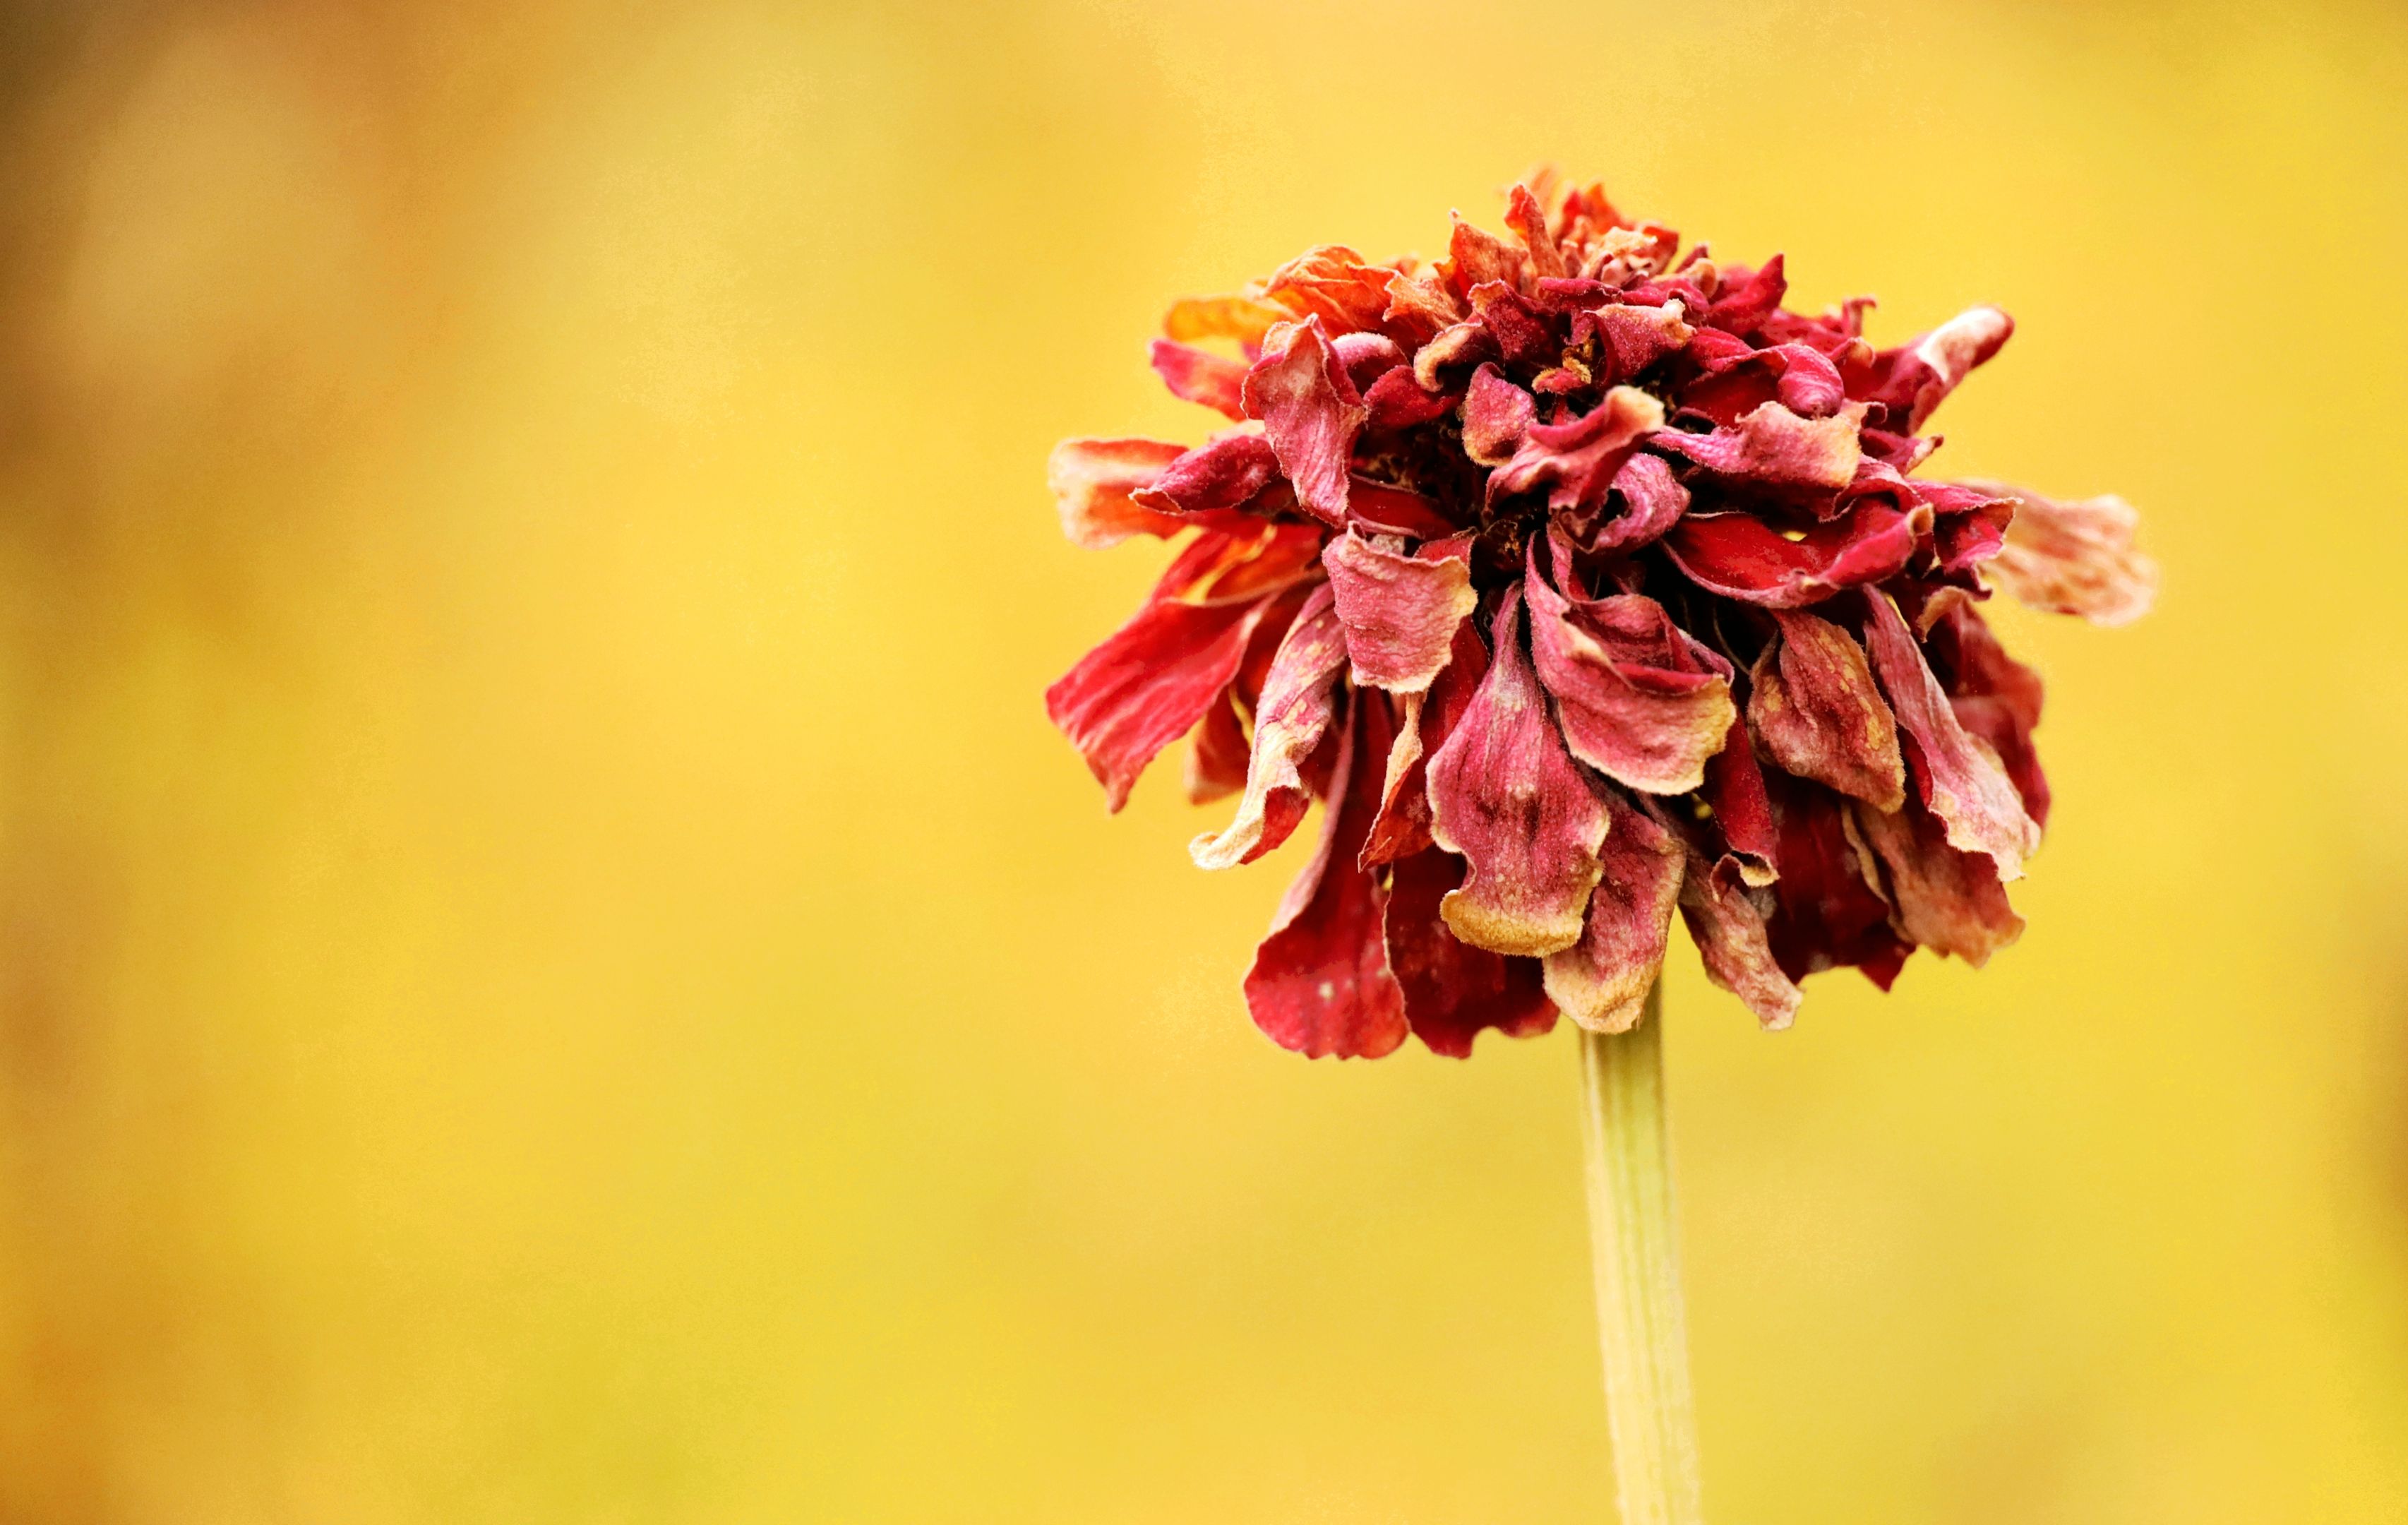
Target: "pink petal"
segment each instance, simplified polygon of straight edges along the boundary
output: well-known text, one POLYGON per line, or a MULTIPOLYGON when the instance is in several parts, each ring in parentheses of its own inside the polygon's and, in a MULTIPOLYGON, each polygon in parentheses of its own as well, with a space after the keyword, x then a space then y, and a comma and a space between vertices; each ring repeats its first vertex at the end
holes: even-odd
POLYGON ((1139 439, 1074 439, 1056 445, 1048 461, 1048 481, 1057 501, 1066 538, 1083 549, 1102 549, 1140 533, 1167 538, 1186 526, 1177 517, 1150 510, 1132 501, 1133 495, 1151 485, 1167 467, 1185 453, 1184 446, 1139 439))
POLYGON ((1621 382, 1636 376, 1667 356, 1684 349, 1697 331, 1685 321, 1684 307, 1676 298, 1657 307, 1616 302, 1586 311, 1574 320, 1572 334, 1575 341, 1590 331, 1597 336, 1599 344, 1600 380, 1621 382))
POLYGON ((1914 355, 1927 373, 1916 388, 1907 420, 1908 432, 1919 431, 1933 410, 1973 369, 1992 357, 2014 333, 2013 318, 1996 307, 1984 305, 1971 308, 1927 335, 1914 348, 1914 355))
POLYGON ((2133 548, 2139 515, 2124 499, 2112 496, 2061 502, 2002 483, 1968 483, 2013 499, 2016 509, 2003 546, 1984 570, 1987 579, 2030 607, 2080 616, 2103 626, 2127 625, 2146 613, 2154 601, 2158 577, 2157 565, 2133 548))
POLYGON ((1967 734, 1931 671, 1917 641, 1885 594, 1868 589, 1867 649, 1903 736, 1921 799, 1945 826, 1947 843, 1962 851, 1985 854, 1996 863, 2000 879, 2009 882, 2021 875, 2023 859, 2038 847, 2040 832, 1996 755, 1967 734))
POLYGON ((1247 376, 1243 388, 1245 411, 1265 423, 1265 433, 1304 508, 1333 525, 1343 525, 1350 453, 1369 412, 1332 351, 1316 317, 1274 332, 1265 352, 1247 376))
POLYGON ((1847 486, 1854 479, 1861 454, 1859 429, 1866 410, 1863 404, 1851 404, 1828 418, 1803 418, 1775 400, 1756 408, 1732 425, 1702 435, 1666 430, 1652 441, 1714 473, 1769 487, 1833 490, 1847 486))
POLYGON ((1495 339, 1483 321, 1475 319, 1460 322, 1440 332, 1415 353, 1412 372, 1416 382, 1426 391, 1435 393, 1446 390, 1443 372, 1449 367, 1496 356, 1499 352, 1495 339))
POLYGON ((1480 366, 1471 378, 1463 404, 1463 445, 1472 461, 1489 467, 1502 466, 1512 459, 1528 428, 1536 422, 1536 404, 1530 394, 1508 380, 1493 362, 1480 366))
POLYGON ((1244 416, 1240 392, 1248 367, 1243 363, 1167 339, 1154 339, 1150 348, 1151 364, 1170 392, 1181 399, 1214 408, 1234 420, 1244 416))
POLYGON ((1751 271, 1741 266, 1727 269, 1716 299, 1705 311, 1702 323, 1735 335, 1744 336, 1756 332, 1778 310, 1786 290, 1784 257, 1777 253, 1760 268, 1751 271))
POLYGON ((1345 639, 1327 583, 1314 589, 1279 648, 1261 692, 1242 799, 1229 826, 1218 834, 1203 833, 1191 842, 1191 856, 1198 867, 1213 870, 1250 862, 1281 845, 1305 815, 1310 799, 1299 770, 1325 735, 1336 712, 1338 683, 1345 660, 1345 639))
POLYGON ((1279 477, 1278 460, 1268 442, 1260 434, 1230 432, 1178 455, 1146 486, 1133 495, 1132 501, 1141 510, 1159 515, 1195 515, 1240 509, 1252 502, 1279 477))
POLYGON ((1904 799, 1905 772, 1895 721, 1875 683, 1862 649, 1847 631, 1809 612, 1775 611, 1780 631, 1753 669, 1747 721, 1774 761, 1791 774, 1823 784, 1885 810, 1897 810, 1904 799))
POLYGON ((1884 813, 1859 803, 1854 810, 1858 830, 1885 867, 1897 929, 1914 943, 1960 957, 1977 967, 2019 937, 2025 923, 2013 910, 1990 857, 1959 850, 1950 845, 1942 821, 1913 801, 1898 813, 1884 813))
POLYGON ((1772 608, 1797 608, 1821 601, 1844 588, 1885 579, 1903 569, 1916 550, 1918 532, 1928 524, 1928 510, 1901 513, 1873 502, 1860 502, 1840 519, 1813 527, 1794 541, 1762 520, 1747 513, 1688 514, 1674 525, 1662 542, 1675 563, 1689 579, 1711 592, 1772 608))
POLYGON ((1580 941, 1543 958, 1543 988, 1557 1008, 1584 1029, 1607 1032, 1627 1031, 1640 1018, 1648 991, 1659 975, 1668 944, 1670 921, 1678 899, 1684 868, 1684 847, 1670 830, 1609 792, 1608 804, 1612 819, 1600 856, 1603 870, 1589 902, 1580 941))
POLYGON ((1421 693, 1448 663, 1456 630, 1477 605, 1468 561, 1470 544, 1468 537, 1424 545, 1421 555, 1407 555, 1350 531, 1333 538, 1323 551, 1355 683, 1398 693, 1421 693))
POLYGON ((1254 1023, 1279 1045, 1306 1055, 1376 1057, 1395 1050, 1408 1034, 1403 994, 1389 968, 1383 925, 1384 897, 1372 872, 1358 866, 1360 849, 1377 802, 1378 775, 1388 742, 1384 704, 1357 704, 1342 735, 1324 830, 1314 857, 1290 886, 1243 982, 1254 1023))
POLYGON ((1537 960, 1510 957, 1464 942, 1455 936, 1440 910, 1445 897, 1460 885, 1466 870, 1462 859, 1432 847, 1396 863, 1384 922, 1389 961, 1403 992, 1407 1018, 1413 1031, 1432 1051, 1452 1057, 1469 1057, 1477 1033, 1491 1027, 1513 1037, 1540 1035, 1553 1029, 1556 1014, 1542 986, 1537 960))
POLYGON ((1467 714, 1430 760, 1427 779, 1437 843, 1469 860, 1467 883, 1447 896, 1441 908, 1448 923, 1462 940, 1501 953, 1528 957, 1557 951, 1579 938, 1585 903, 1601 870, 1597 854, 1608 828, 1607 812, 1568 752, 1520 640, 1521 594, 1509 588, 1494 618, 1494 658, 1467 714))
POLYGON ((1573 604, 1552 585, 1540 568, 1534 540, 1523 586, 1529 601, 1532 650, 1539 677, 1558 702, 1563 741, 1578 758, 1629 787, 1658 794, 1684 793, 1702 784, 1706 760, 1722 748, 1736 714, 1728 683, 1700 646, 1675 626, 1659 604, 1641 595, 1622 595, 1573 604))
POLYGON ((1385 372, 1363 394, 1368 415, 1366 428, 1377 432, 1392 432, 1411 428, 1442 416, 1456 405, 1453 395, 1426 389, 1412 368, 1399 368, 1385 372))
POLYGON ((1686 512, 1691 498, 1662 457, 1641 453, 1628 457, 1612 479, 1612 489, 1624 499, 1624 512, 1604 524, 1588 538, 1587 548, 1594 551, 1636 550, 1661 539, 1686 512))

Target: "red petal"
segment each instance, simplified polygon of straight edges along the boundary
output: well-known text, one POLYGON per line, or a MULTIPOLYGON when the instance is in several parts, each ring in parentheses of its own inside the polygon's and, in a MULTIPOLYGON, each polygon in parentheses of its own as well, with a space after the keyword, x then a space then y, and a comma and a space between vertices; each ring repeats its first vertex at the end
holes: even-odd
POLYGON ((1335 526, 1344 523, 1349 455, 1369 413, 1324 336, 1317 317, 1272 334, 1271 346, 1248 374, 1243 387, 1245 412, 1265 422, 1265 433, 1304 508, 1335 526))
POLYGON ((1558 1008, 1582 1027, 1604 1032, 1627 1031, 1640 1018, 1648 991, 1659 976, 1684 872, 1684 847, 1669 829, 1608 792, 1612 822, 1600 856, 1604 869, 1588 905, 1581 939, 1571 946, 1544 957, 1543 988, 1558 1008))
POLYGON ((1520 639, 1521 594, 1509 588, 1495 617, 1492 663, 1465 716, 1428 764, 1433 839, 1469 861, 1468 883, 1446 897, 1442 914, 1460 939, 1498 952, 1527 957, 1557 951, 1579 938, 1585 904, 1600 870, 1597 854, 1608 827, 1606 811, 1566 749, 1520 639))
POLYGON ((1167 468, 1185 453, 1184 447, 1161 441, 1135 439, 1075 439, 1056 445, 1048 462, 1048 482, 1056 498, 1066 537, 1083 549, 1102 549, 1140 533, 1167 537, 1185 526, 1179 518, 1140 506, 1131 496, 1153 484, 1167 468))
POLYGON ((2142 617, 2153 604, 2157 580, 2157 566, 2133 547, 2139 514, 2119 497, 2109 496, 2061 503, 2004 484, 1978 482, 1967 484, 2011 498, 2016 507, 2002 547, 1985 568, 1985 577, 2028 605, 2049 611, 2079 615, 2100 626, 2121 626, 2142 617))
POLYGON ((1846 587, 1881 581, 1902 570, 1915 552, 1918 529, 1928 522, 1928 510, 1904 514, 1872 502, 1856 504, 1843 518, 1813 527, 1793 541, 1760 519, 1745 513, 1688 514, 1673 526, 1662 542, 1682 572, 1710 592, 1772 608, 1798 608, 1821 601, 1846 587))
POLYGON ((1492 1027, 1514 1038, 1551 1031, 1556 1014, 1541 985, 1539 962, 1526 958, 1511 958, 1457 940, 1440 911, 1443 898, 1460 885, 1466 869, 1462 860, 1433 847, 1398 862, 1393 872, 1384 925, 1389 961, 1403 993, 1406 1015, 1413 1032, 1436 1054, 1468 1058, 1478 1032, 1492 1027))
POLYGON ((1599 341, 1602 381, 1625 381, 1688 344, 1697 331, 1684 320, 1684 307, 1676 299, 1658 306, 1613 303, 1583 313, 1573 321, 1572 336, 1575 342, 1592 331, 1599 341))
POLYGON ((1211 706, 1192 737, 1183 778, 1189 802, 1201 805, 1239 792, 1246 782, 1250 747, 1233 698, 1234 683, 1211 706))
POLYGON ((1345 662, 1345 640, 1327 584, 1315 588, 1281 644, 1261 691, 1243 797, 1230 825, 1218 834, 1203 833, 1191 842, 1191 855, 1198 867, 1214 870, 1250 862, 1281 845, 1305 815, 1310 799, 1299 770, 1326 732, 1336 712, 1338 681, 1345 662))
POLYGON ((1368 412, 1367 427, 1374 431, 1390 432, 1410 428, 1440 417, 1453 409, 1456 400, 1450 394, 1426 390, 1412 368, 1398 368, 1383 373, 1363 396, 1368 412))
POLYGON ((1048 714, 1082 755, 1106 791, 1110 810, 1120 811, 1141 770, 1164 747, 1195 727, 1234 677, 1263 604, 1237 602, 1201 605, 1159 598, 1150 603, 1046 691, 1048 714))
POLYGON ((1701 322, 1731 334, 1744 336, 1757 331, 1779 308, 1786 290, 1783 255, 1777 254, 1754 272, 1738 266, 1726 270, 1717 299, 1707 309, 1701 322))
POLYGON ((1662 406, 1653 396, 1632 388, 1617 386, 1588 414, 1562 424, 1531 426, 1511 460, 1489 476, 1486 501, 1493 507, 1505 497, 1552 483, 1548 505, 1561 511, 1601 501, 1615 474, 1640 441, 1663 426, 1662 406))
POLYGON ((1421 693, 1448 663, 1457 628, 1477 606, 1469 567, 1469 538, 1426 544, 1419 556, 1390 550, 1351 531, 1333 538, 1323 552, 1356 683, 1400 693, 1421 693))
POLYGON ((2010 881, 2021 875, 2023 859, 2038 847, 2039 832, 1996 755, 1969 735, 1955 714, 1914 636, 1886 595, 1869 589, 1866 634, 1871 665, 1897 717, 1922 801, 1945 826, 1948 844, 1963 851, 1985 854, 1996 863, 2000 879, 2010 881))
POLYGON ((1774 882, 1780 863, 1778 835, 1765 779, 1745 724, 1734 713, 1725 743, 1706 763, 1701 797, 1713 812, 1713 823, 1723 838, 1727 856, 1738 861, 1743 881, 1753 887, 1774 882))
POLYGON ((1566 268, 1562 253, 1548 225, 1542 207, 1527 186, 1517 184, 1510 191, 1505 219, 1508 227, 1521 238, 1529 255, 1532 271, 1539 278, 1561 277, 1566 268))
POLYGON ((1529 602, 1532 650, 1539 677, 1558 702, 1563 739, 1574 755, 1620 783, 1654 794, 1673 794, 1697 789, 1703 781, 1706 760, 1721 749, 1736 715, 1728 682, 1699 645, 1677 627, 1660 605, 1642 595, 1622 595, 1573 604, 1542 576, 1534 540, 1523 585, 1529 602))
POLYGON ((2043 688, 2039 673, 2009 657, 1965 593, 1944 588, 1925 616, 1930 650, 1941 659, 1952 710, 1967 730, 1987 743, 1998 754, 2035 825, 2046 827, 2051 795, 2031 738, 2042 711, 2043 688))
POLYGON ((1360 849, 1377 803, 1379 773, 1388 743, 1386 706, 1358 702, 1343 734, 1331 799, 1316 855, 1290 886, 1244 980, 1244 991, 1255 1025, 1282 1046, 1312 1057, 1380 1057, 1398 1047, 1408 1031, 1402 992, 1389 968, 1383 923, 1384 897, 1372 872, 1358 866, 1360 849))
POLYGON ((1426 778, 1428 755, 1443 745, 1469 709, 1488 667, 1488 653, 1474 622, 1467 619, 1455 630, 1451 659, 1424 697, 1406 698, 1406 722, 1392 750, 1383 782, 1382 810, 1364 852, 1366 865, 1399 860, 1432 845, 1426 778))
POLYGON ((1780 829, 1780 855, 1784 870, 1773 891, 1778 905, 1767 927, 1770 947, 1783 971, 1793 982, 1834 967, 1857 966, 1885 990, 1912 946, 1900 942, 1890 927, 1891 907, 1880 889, 1880 869, 1855 828, 1849 800, 1817 784, 1776 773, 1773 782, 1780 829))
POLYGON ((1594 551, 1636 550, 1661 539, 1686 511, 1691 498, 1662 457, 1638 453, 1624 462, 1612 480, 1612 489, 1624 499, 1624 512, 1604 524, 1588 538, 1587 548, 1594 551))
POLYGON ((1904 798, 1905 769, 1893 717, 1874 681, 1863 651, 1847 631, 1809 612, 1778 611, 1780 636, 1768 646, 1754 667, 1747 721, 1772 758, 1790 774, 1815 781, 1887 811, 1899 808, 1904 798))
POLYGON ((1469 300, 1475 287, 1498 282, 1518 291, 1527 276, 1528 256, 1520 249, 1467 223, 1457 215, 1453 220, 1449 257, 1439 264, 1439 273, 1456 296, 1469 300))
POLYGON ((1217 409, 1233 420, 1244 417, 1240 393, 1247 367, 1243 363, 1167 339, 1154 339, 1151 346, 1151 365, 1175 397, 1217 409))
POLYGON ((2012 908, 1990 857, 1950 846, 1942 821, 1912 800, 1902 812, 1883 813, 1858 803, 1854 815, 1861 834, 1885 867, 1897 929, 1914 943, 1960 957, 1977 967, 2019 937, 2025 925, 2012 908))

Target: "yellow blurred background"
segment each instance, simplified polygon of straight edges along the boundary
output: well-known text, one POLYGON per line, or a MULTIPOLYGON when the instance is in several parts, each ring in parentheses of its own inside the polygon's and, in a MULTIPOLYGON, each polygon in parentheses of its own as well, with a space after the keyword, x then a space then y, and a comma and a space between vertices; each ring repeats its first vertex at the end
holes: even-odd
POLYGON ((1945 411, 1942 468, 2134 499, 2167 580, 2158 614, 2119 633, 2010 613, 2007 637, 2049 675, 2052 842, 2017 894, 2031 931, 1984 974, 1920 959, 1886 1000, 1847 973, 1819 977, 1795 1031, 1765 1037, 1675 949, 1669 1037, 1709 1510, 1724 1522, 2396 1522, 2408 1518, 2408 16, 2392 5, 1600 5, 537 3, 7 3, 0 32, 0 1519, 35 1525, 641 1521, 1564 1522, 1610 1518, 1568 1036, 1340 1067, 1280 1053, 1247 1025, 1236 981, 1300 852, 1228 877, 1196 873, 1174 772, 1111 820, 1038 695, 1131 608, 1164 554, 1081 554, 1058 540, 1042 461, 1061 435, 1203 432, 1145 371, 1141 347, 1169 296, 1227 288, 1316 240, 1428 253, 1529 161, 1552 156, 1732 258, 1784 251, 1806 305, 1871 290, 1885 342, 1985 299, 2014 311, 2020 336, 1945 411))

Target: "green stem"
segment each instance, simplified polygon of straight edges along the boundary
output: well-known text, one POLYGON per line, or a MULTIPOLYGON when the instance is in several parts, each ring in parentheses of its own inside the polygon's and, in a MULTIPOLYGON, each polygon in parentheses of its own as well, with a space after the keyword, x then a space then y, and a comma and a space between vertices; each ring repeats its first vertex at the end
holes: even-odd
POLYGON ((1584 1124, 1594 1265, 1609 1420, 1622 1525, 1700 1525, 1699 1484, 1665 1114, 1661 1052, 1661 983, 1650 992, 1641 1022, 1627 1033, 1580 1032, 1584 1102, 1584 1124))

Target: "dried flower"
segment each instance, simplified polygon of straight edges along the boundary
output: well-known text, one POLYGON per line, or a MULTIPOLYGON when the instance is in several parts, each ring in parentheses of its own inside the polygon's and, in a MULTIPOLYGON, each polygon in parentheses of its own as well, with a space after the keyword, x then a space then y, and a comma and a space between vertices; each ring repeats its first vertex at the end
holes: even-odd
POLYGON ((1935 407, 2012 333, 2005 312, 1977 306, 1905 346, 1877 351, 1860 336, 1865 299, 1813 318, 1784 309, 1782 261, 1729 266, 1545 172, 1511 191, 1502 238, 1456 219, 1445 260, 1370 264, 1342 246, 1314 247, 1240 295, 1177 303, 1152 361, 1170 391, 1238 422, 1196 449, 1134 439, 1068 440, 1051 462, 1066 533, 1082 547, 1195 530, 1136 616, 1049 690, 1049 710, 1120 808, 1140 770, 1172 740, 1193 732, 1186 787, 1194 800, 1240 796, 1230 825, 1192 844, 1200 866, 1234 867, 1274 850, 1326 799, 1319 846, 1281 905, 1244 984, 1256 1024, 1306 1055, 1381 1056, 1414 1032, 1438 1053, 1467 1055, 1478 1031, 1544 1032, 1560 1012, 1598 1031, 1636 1022, 1679 908, 1710 975, 1773 1028, 1791 1020, 1805 974, 1852 965, 1885 990, 1917 945, 1980 964, 2022 930, 2004 891, 2038 843, 2049 796, 2032 743, 2042 683, 1998 645, 1978 609, 1997 586, 2035 606, 2115 625, 2145 611, 2156 582, 2120 499, 2059 504, 2017 488, 1916 476, 1939 439, 1920 433, 1935 407))

